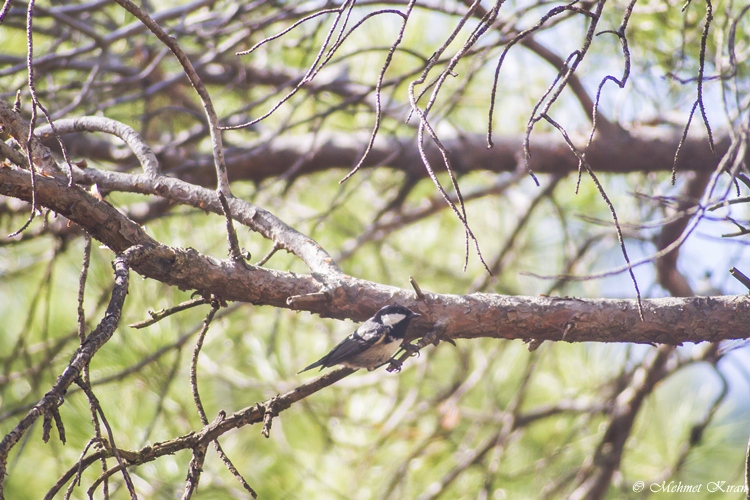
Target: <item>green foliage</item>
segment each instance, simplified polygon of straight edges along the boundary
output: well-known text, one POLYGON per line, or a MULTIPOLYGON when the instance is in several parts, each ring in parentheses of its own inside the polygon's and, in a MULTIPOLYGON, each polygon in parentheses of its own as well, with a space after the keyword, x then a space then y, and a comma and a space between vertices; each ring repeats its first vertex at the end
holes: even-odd
MULTIPOLYGON (((474 339, 428 346, 399 373, 360 372, 297 403, 274 419, 269 440, 261 436, 261 425, 245 426, 219 438, 224 451, 261 498, 414 498, 440 491, 440 498, 537 498, 567 494, 603 439, 612 405, 650 349, 635 346, 546 343, 532 353, 521 341, 474 339)), ((404 199, 403 214, 438 205, 434 213, 357 243, 408 179, 387 165, 361 171, 340 186, 345 170, 337 168, 289 179, 233 183, 234 195, 263 207, 328 250, 348 275, 408 290, 411 275, 425 291, 459 294, 479 292, 534 296, 633 296, 627 277, 593 282, 543 279, 529 275, 591 274, 623 263, 609 207, 589 177, 568 176, 523 219, 540 190, 529 177, 500 193, 467 202, 467 218, 487 264, 499 260, 496 274, 489 278, 471 240, 467 257, 463 225, 438 194, 431 178, 417 182, 404 199)), ((90 364, 90 379, 118 446, 131 451, 202 429, 189 381, 194 344, 209 307, 204 305, 168 317, 142 330, 128 326, 191 298, 191 293, 133 274, 120 327, 90 364)), ((43 236, 0 246, 0 434, 7 434, 64 370, 77 346, 77 295, 84 241, 75 227, 63 237, 43 236)), ((689 361, 689 346, 674 357, 677 367, 646 398, 606 498, 635 498, 632 482, 741 483, 747 409, 739 397, 721 406, 698 442, 689 443, 691 428, 709 411, 721 388, 720 369, 689 361)), ((355 329, 357 325, 269 307, 229 304, 211 323, 197 365, 198 388, 209 422, 221 411, 230 414, 293 389, 317 374, 296 374, 355 329)), ((689 79, 697 76, 705 3, 651 2, 636 9, 627 30, 635 74, 626 90, 636 95, 621 114, 630 123, 695 101, 694 86, 662 81, 667 72, 689 79)), ((6 499, 39 499, 77 461, 94 433, 89 403, 78 387, 72 387, 60 409, 67 442, 63 446, 53 425, 51 442, 44 445, 39 421, 11 453, 5 485, 6 499)), ((532 26, 551 5, 508 2, 508 7, 528 9, 498 21, 498 34, 457 65, 431 111, 437 125, 458 135, 485 131, 495 65, 514 28, 532 26)), ((203 123, 199 102, 188 85, 171 87, 178 95, 121 96, 108 88, 117 80, 108 74, 96 99, 76 106, 76 116, 94 112, 105 101, 107 116, 135 127, 148 142, 165 148, 186 142, 185 162, 210 149, 208 138, 184 139, 203 123)), ((261 150, 274 134, 370 132, 374 122, 372 102, 347 103, 348 96, 326 89, 299 93, 255 129, 224 132, 227 149, 250 142, 261 150)), ((442 7, 433 12, 417 9, 385 75, 384 101, 403 106, 382 118, 381 135, 411 136, 416 118, 405 124, 407 86, 461 18, 442 7)), ((494 123, 496 134, 524 133, 532 108, 559 73, 529 53, 514 50, 502 67, 494 123)), ((668 174, 599 175, 624 228, 629 251, 640 256, 657 232, 627 224, 663 217, 665 210, 635 194, 679 196, 681 185, 672 188, 668 174)), ((385 13, 368 20, 331 59, 328 77, 348 76, 348 83, 373 87, 399 28, 400 16, 385 13)), ((192 248, 220 260, 227 256, 224 219, 193 208, 177 207, 146 223, 145 232, 166 245, 192 248)), ((332 21, 324 15, 261 47, 245 60, 249 68, 300 77, 311 65, 332 21)), ((208 86, 220 115, 249 121, 270 110, 292 87, 279 84, 241 85, 242 75, 228 83, 208 86)), ((184 451, 129 469, 140 497, 162 499, 181 495, 190 454, 184 451)), ((113 252, 93 241, 85 294, 86 334, 100 322, 111 293, 113 252)), ((589 91, 595 89, 604 70, 620 75, 624 63, 618 39, 610 33, 597 37, 581 78, 589 91)), ((233 498, 247 495, 210 447, 196 498, 233 498)), ((254 14, 247 37, 230 48, 241 51, 289 26, 288 18, 270 19, 285 2, 264 2, 254 14)), ((82 89, 81 72, 63 68, 46 76, 40 68, 37 88, 46 103, 82 89)), ((139 71, 157 56, 152 35, 141 31, 108 47, 107 61, 143 56, 139 71)), ((81 40, 57 40, 54 21, 43 16, 34 39, 37 53, 78 48, 81 40)), ((567 90, 551 112, 562 124, 588 132, 589 123, 567 90)), ((187 51, 203 55, 229 35, 190 38, 182 20, 168 23, 187 51)), ((464 195, 512 176, 475 170, 457 176, 464 195)), ((716 7, 706 53, 719 54, 730 23, 724 8, 716 7)), ((257 263, 275 243, 238 226, 240 244, 257 263)), ((587 18, 538 35, 559 38, 559 53, 566 58, 571 33, 579 44, 587 18)), ((23 31, 2 28, 3 55, 22 57, 26 48, 23 31)), ((22 225, 28 213, 9 204, 0 210, 0 231, 8 234, 22 225)), ((265 266, 283 271, 310 272, 298 258, 279 250, 265 266)), ((134 194, 106 193, 106 200, 123 212, 153 200, 134 194)), ((91 14, 91 18, 117 27, 135 18, 109 5, 91 14)), ((181 71, 175 60, 165 57, 142 88, 181 71)), ((71 498, 83 498, 102 470, 89 466, 71 498)), ((604 14, 603 29, 615 29, 622 20, 624 1, 604 14)), ((451 43, 437 68, 442 69, 469 36, 466 29, 451 43)), ((747 21, 740 22, 736 40, 737 54, 747 54, 747 21)), ((121 475, 110 478, 111 498, 128 498, 121 475)), ((641 284, 645 297, 662 294, 650 273, 641 284)), ((22 74, 2 79, 5 93, 24 84, 22 74)), ((747 58, 739 58, 738 87, 747 86, 747 58)), ((199 15, 230 12, 230 2, 217 2, 199 15)), ((450 176, 441 168, 435 175, 452 195, 450 176)), ((368 6, 353 13, 349 27, 376 7, 368 6)), ((34 221, 28 231, 42 231, 46 214, 34 221)), ((711 59, 705 74, 725 69, 711 59)), ((533 133, 555 130, 542 120, 533 133)), ((617 109, 605 92, 605 112, 617 109)), ((107 163, 91 162, 91 168, 116 168, 107 163)))

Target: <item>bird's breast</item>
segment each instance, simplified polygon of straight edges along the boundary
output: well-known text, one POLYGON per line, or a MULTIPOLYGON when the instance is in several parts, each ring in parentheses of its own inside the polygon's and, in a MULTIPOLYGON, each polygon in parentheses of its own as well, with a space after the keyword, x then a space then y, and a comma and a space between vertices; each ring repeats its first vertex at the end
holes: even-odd
POLYGON ((398 349, 399 343, 394 341, 394 339, 384 335, 378 342, 374 344, 367 350, 353 357, 343 364, 352 368, 365 368, 371 370, 381 365, 389 360, 395 353, 398 349))

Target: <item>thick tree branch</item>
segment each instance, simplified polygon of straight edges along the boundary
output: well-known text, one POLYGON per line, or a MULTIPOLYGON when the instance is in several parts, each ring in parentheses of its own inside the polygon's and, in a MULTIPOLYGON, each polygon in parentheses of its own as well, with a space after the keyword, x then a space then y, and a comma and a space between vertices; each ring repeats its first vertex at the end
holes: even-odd
MULTIPOLYGON (((249 180, 257 182, 283 175, 291 165, 295 165, 295 177, 336 168, 350 169, 359 159, 369 139, 365 134, 344 134, 320 133, 315 135, 285 135, 259 147, 229 147, 226 152, 227 167, 232 180, 249 180)), ((587 161, 596 173, 669 172, 674 162, 674 155, 681 137, 679 132, 666 132, 660 129, 643 127, 627 133, 597 135, 586 152, 587 161)), ((511 172, 516 170, 523 147, 524 135, 509 135, 495 138, 493 148, 487 149, 485 135, 467 134, 459 138, 442 140, 454 171, 461 174, 474 171, 511 172)), ((404 172, 416 179, 427 178, 427 173, 422 165, 415 139, 378 136, 361 168, 386 167, 404 172)), ((578 170, 578 159, 559 134, 534 133, 531 138, 529 166, 534 172, 564 175, 578 170)), ((180 150, 169 150, 157 154, 164 171, 195 184, 210 186, 216 181, 212 155, 191 154, 188 159, 180 150)), ((713 155, 705 136, 691 136, 686 139, 676 165, 677 171, 713 172, 729 146, 730 140, 724 135, 716 141, 717 156, 713 155)), ((63 139, 71 157, 85 157, 93 160, 124 163, 122 152, 98 139, 79 135, 63 139)), ((424 148, 428 161, 436 165, 443 160, 439 151, 430 141, 424 148)), ((581 151, 585 148, 587 137, 572 138, 581 151)), ((54 149, 55 145, 48 142, 48 146, 54 149)))
MULTIPOLYGON (((424 335, 438 320, 446 324, 445 336, 452 338, 473 338, 484 337, 516 339, 653 343, 674 344, 750 337, 750 300, 746 296, 643 300, 645 321, 639 321, 635 300, 503 296, 491 294, 474 294, 463 296, 425 293, 425 300, 418 300, 414 292, 339 274, 323 275, 306 275, 241 265, 203 255, 192 249, 176 249, 160 245, 108 203, 98 200, 78 187, 68 188, 64 179, 38 177, 37 194, 40 205, 47 207, 79 224, 95 238, 118 253, 136 244, 153 248, 141 258, 133 260, 132 268, 141 275, 184 289, 214 294, 221 299, 290 308, 289 297, 326 291, 328 300, 305 303, 302 309, 330 318, 364 320, 385 303, 399 302, 424 315, 415 324, 413 335, 424 335)), ((29 200, 32 194, 29 172, 6 168, 0 170, 0 194, 29 200)))

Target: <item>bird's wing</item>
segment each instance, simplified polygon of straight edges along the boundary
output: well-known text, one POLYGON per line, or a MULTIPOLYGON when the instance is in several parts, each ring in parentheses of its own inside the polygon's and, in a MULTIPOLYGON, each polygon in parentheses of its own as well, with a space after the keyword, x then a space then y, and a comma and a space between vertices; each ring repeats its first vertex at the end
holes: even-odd
POLYGON ((378 325, 373 322, 367 321, 360 326, 354 333, 344 339, 325 356, 319 360, 305 368, 300 373, 321 366, 321 368, 333 366, 342 362, 365 351, 384 337, 384 335, 378 336, 377 331, 378 325))

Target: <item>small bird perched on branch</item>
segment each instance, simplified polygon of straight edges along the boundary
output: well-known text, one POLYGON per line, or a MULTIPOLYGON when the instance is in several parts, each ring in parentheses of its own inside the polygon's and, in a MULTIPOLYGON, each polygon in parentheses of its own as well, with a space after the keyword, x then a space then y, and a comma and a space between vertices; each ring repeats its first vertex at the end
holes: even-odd
POLYGON ((376 314, 361 325, 356 331, 341 342, 324 357, 303 369, 299 374, 320 365, 321 369, 339 364, 352 368, 366 368, 370 371, 388 362, 397 351, 404 337, 411 319, 420 315, 403 306, 397 305, 387 305, 379 310, 376 314))

